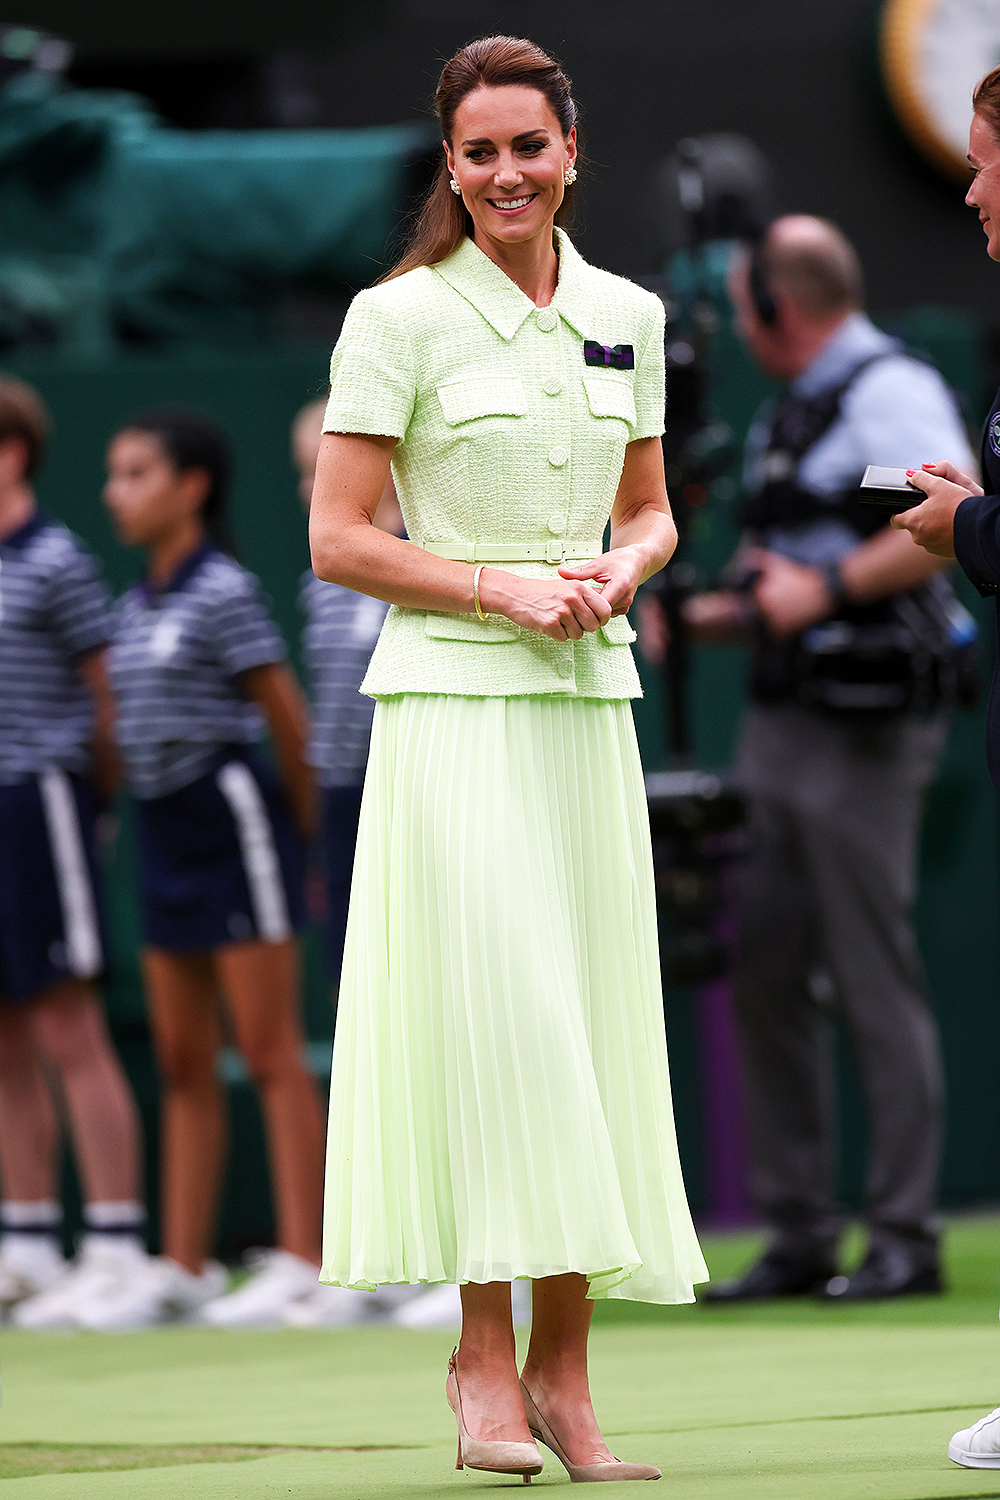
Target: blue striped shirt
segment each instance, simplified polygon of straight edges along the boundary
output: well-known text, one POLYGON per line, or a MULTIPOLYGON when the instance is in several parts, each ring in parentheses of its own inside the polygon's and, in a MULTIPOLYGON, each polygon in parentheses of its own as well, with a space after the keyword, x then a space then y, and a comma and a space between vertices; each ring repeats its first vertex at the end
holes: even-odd
POLYGON ((65 526, 40 512, 0 543, 0 784, 13 784, 51 768, 86 774, 90 769, 93 726, 93 700, 76 667, 79 659, 107 644, 112 634, 109 597, 92 556, 65 526))
POLYGON ((320 785, 329 787, 358 785, 364 780, 375 701, 358 692, 389 606, 381 601, 318 578, 309 571, 302 578, 300 603, 307 620, 303 635, 303 652, 311 684, 313 712, 309 757, 320 785))
POLYGON ((167 586, 159 591, 144 583, 130 590, 121 601, 108 668, 118 704, 117 737, 132 789, 141 800, 159 797, 191 783, 207 771, 224 746, 259 741, 266 731, 262 715, 243 693, 237 678, 241 672, 285 659, 285 646, 263 599, 257 579, 229 556, 207 544, 183 563, 167 586))

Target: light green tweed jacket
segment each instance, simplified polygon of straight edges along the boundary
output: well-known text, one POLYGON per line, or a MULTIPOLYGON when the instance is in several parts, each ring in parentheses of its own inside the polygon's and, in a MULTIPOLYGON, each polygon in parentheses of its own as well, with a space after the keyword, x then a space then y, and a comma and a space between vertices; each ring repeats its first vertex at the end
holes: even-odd
MULTIPOLYGON (((664 432, 663 306, 656 296, 584 262, 564 232, 557 230, 560 266, 557 290, 550 306, 540 309, 468 238, 445 260, 360 293, 351 304, 331 363, 331 391, 323 430, 398 437, 391 465, 407 531, 412 543, 465 544, 474 562, 476 545, 544 544, 547 561, 495 563, 525 577, 551 574, 564 556, 598 556, 623 465, 626 443, 664 432), (584 342, 632 348, 635 368, 627 368, 628 354, 615 356, 618 367, 585 362, 584 342)), ((602 698, 635 698, 641 691, 629 643, 636 638, 625 616, 577 642, 559 642, 496 617, 483 624, 476 616, 391 607, 361 689, 374 697, 413 692, 498 696, 554 694, 602 698)))

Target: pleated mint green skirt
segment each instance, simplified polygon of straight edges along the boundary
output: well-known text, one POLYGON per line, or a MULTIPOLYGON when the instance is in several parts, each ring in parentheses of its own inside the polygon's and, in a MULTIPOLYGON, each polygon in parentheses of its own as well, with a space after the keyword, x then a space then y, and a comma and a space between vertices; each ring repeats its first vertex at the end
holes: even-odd
POLYGON ((322 1280, 349 1287, 422 1282, 485 1282, 577 1272, 589 1278, 590 1295, 674 1304, 693 1300, 693 1284, 708 1278, 686 1201, 674 1130, 660 983, 647 809, 630 703, 553 697, 489 698, 409 694, 377 703, 355 864, 333 1057, 322 1280))

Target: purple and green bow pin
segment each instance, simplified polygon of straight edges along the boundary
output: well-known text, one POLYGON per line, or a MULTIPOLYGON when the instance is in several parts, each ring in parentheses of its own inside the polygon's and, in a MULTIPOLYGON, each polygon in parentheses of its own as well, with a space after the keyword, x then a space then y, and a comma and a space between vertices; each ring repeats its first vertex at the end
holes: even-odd
POLYGON ((585 363, 589 366, 600 366, 621 369, 633 369, 635 364, 633 346, 625 344, 606 346, 591 340, 585 340, 584 345, 585 363))

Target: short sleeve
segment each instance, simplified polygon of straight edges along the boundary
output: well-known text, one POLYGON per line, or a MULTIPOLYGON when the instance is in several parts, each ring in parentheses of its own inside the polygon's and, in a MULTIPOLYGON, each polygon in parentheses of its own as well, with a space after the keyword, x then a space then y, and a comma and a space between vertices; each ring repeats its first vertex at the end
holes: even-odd
POLYGON ((213 640, 219 662, 230 675, 283 661, 287 654, 284 642, 268 610, 255 579, 250 575, 244 575, 212 603, 213 640))
POLYGON ((107 645, 114 634, 109 594, 93 557, 76 545, 61 560, 50 582, 47 614, 50 627, 68 655, 74 658, 82 657, 107 645))
POLYGON ((359 294, 351 304, 332 357, 330 375, 331 389, 323 424, 323 431, 404 437, 413 409, 416 391, 415 364, 409 336, 400 316, 379 297, 377 290, 359 294))
POLYGON ((632 432, 632 440, 663 435, 665 428, 665 311, 661 300, 656 297, 652 325, 645 346, 637 364, 634 386, 634 395, 636 410, 636 422, 632 432))
POLYGON ((860 376, 845 396, 842 407, 855 447, 855 462, 858 473, 868 463, 909 468, 927 455, 951 461, 962 470, 973 471, 975 463, 958 403, 938 370, 922 362, 905 355, 882 360, 860 376))

